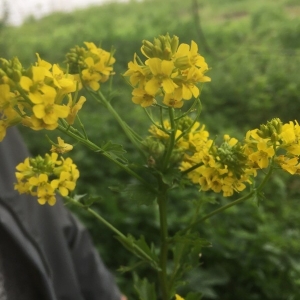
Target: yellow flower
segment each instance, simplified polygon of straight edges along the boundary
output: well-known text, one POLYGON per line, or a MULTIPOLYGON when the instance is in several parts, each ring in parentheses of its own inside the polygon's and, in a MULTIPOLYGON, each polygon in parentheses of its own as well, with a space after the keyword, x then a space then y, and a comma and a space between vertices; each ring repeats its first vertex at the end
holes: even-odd
POLYGON ((64 196, 66 196, 70 193, 68 192, 74 190, 75 186, 76 186, 75 182, 71 180, 71 176, 69 172, 66 172, 64 171, 60 173, 60 175, 59 179, 52 180, 51 183, 51 187, 54 189, 58 189, 61 195, 64 196))
POLYGON ((182 97, 179 89, 174 89, 176 90, 172 93, 168 94, 166 93, 163 100, 163 103, 168 106, 176 108, 181 108, 183 105, 182 97))
POLYGON ((46 204, 47 203, 51 206, 52 206, 56 203, 56 199, 54 190, 50 189, 40 189, 42 190, 38 190, 37 195, 38 199, 38 203, 42 205, 46 204))
POLYGON ((68 106, 55 104, 53 99, 44 97, 43 102, 39 104, 34 105, 32 109, 36 118, 41 119, 42 119, 44 123, 51 125, 56 124, 58 120, 58 118, 65 118, 68 116, 70 108, 68 106))
POLYGON ((58 139, 58 144, 56 145, 52 145, 52 147, 50 151, 53 152, 59 153, 61 154, 66 153, 72 150, 73 148, 73 146, 64 142, 64 140, 62 140, 59 136, 58 139))
MULTIPOLYGON (((161 130, 156 126, 155 125, 151 125, 149 129, 149 132, 155 137, 161 139, 168 139, 170 135, 165 132, 166 131, 161 130)), ((168 120, 165 120, 163 123, 163 128, 167 130, 170 130, 171 128, 171 126, 168 120)))
POLYGON ((122 75, 125 76, 130 76, 129 80, 132 85, 134 87, 138 85, 142 87, 144 85, 146 78, 146 77, 149 73, 149 67, 141 66, 137 63, 136 58, 137 57, 135 53, 133 61, 129 62, 128 65, 128 70, 122 75))
POLYGON ((10 86, 7 84, 1 84, 0 87, 0 111, 3 110, 5 114, 5 110, 9 107, 11 107, 11 99, 13 95, 10 91, 10 86))
POLYGON ((82 73, 82 78, 83 82, 93 89, 95 91, 99 89, 100 87, 99 81, 100 81, 102 76, 101 76, 100 72, 102 68, 102 65, 98 63, 99 64, 95 63, 92 57, 89 57, 84 60, 85 64, 86 62, 87 68, 83 70, 82 69, 81 75, 82 73))
POLYGON ((81 109, 86 100, 87 99, 83 96, 80 97, 78 101, 74 104, 73 105, 73 101, 71 96, 70 94, 68 95, 69 99, 68 106, 70 109, 69 114, 66 119, 66 120, 70 125, 74 124, 74 122, 79 110, 81 109))
POLYGON ((299 158, 297 157, 289 158, 283 155, 279 155, 281 156, 276 157, 275 161, 282 169, 293 175, 299 172, 300 168, 299 163, 299 158))
POLYGON ((175 300, 184 300, 184 298, 183 298, 177 294, 175 296, 175 300))
POLYGON ((4 120, 0 120, 0 142, 5 138, 6 134, 7 124, 4 120))
POLYGON ((198 52, 198 45, 193 41, 191 41, 191 46, 188 46, 190 45, 184 43, 180 44, 174 57, 175 65, 182 69, 186 69, 193 66, 198 66, 196 67, 203 69, 200 71, 204 72, 208 70, 208 67, 204 59, 198 52))
POLYGON ((70 180, 76 182, 76 181, 79 177, 79 170, 78 170, 76 165, 73 163, 72 159, 68 157, 67 159, 63 160, 62 170, 63 170, 69 173, 70 175, 70 180))
POLYGON ((54 85, 60 89, 59 92, 59 93, 64 95, 76 91, 77 83, 77 81, 75 80, 73 75, 67 74, 64 73, 63 70, 61 70, 57 64, 54 64, 52 68, 53 80, 54 85))
POLYGON ((180 85, 180 88, 182 92, 182 98, 186 100, 188 100, 192 98, 193 97, 197 98, 200 94, 199 89, 196 84, 200 82, 205 82, 209 81, 198 68, 194 67, 192 67, 188 69, 186 76, 180 85))
POLYGON ((250 154, 249 159, 253 162, 257 164, 261 169, 266 168, 268 167, 269 163, 269 159, 275 155, 275 152, 272 145, 270 146, 268 146, 266 142, 262 141, 257 143, 257 147, 258 151, 254 152, 255 153, 250 154))
POLYGON ((43 95, 47 95, 50 97, 55 97, 56 93, 55 89, 45 83, 45 78, 47 77, 52 78, 52 74, 46 69, 44 67, 34 66, 31 68, 32 74, 32 79, 26 76, 22 76, 20 82, 21 87, 26 91, 28 92, 28 95, 33 104, 43 103, 43 95))
POLYGON ((18 180, 22 180, 23 178, 27 176, 31 176, 35 174, 34 173, 30 164, 29 158, 26 158, 24 162, 18 164, 16 168, 18 172, 15 173, 16 177, 18 180))
POLYGON ((296 155, 300 155, 300 142, 299 144, 300 136, 300 127, 297 121, 295 121, 295 125, 292 121, 282 126, 282 131, 280 135, 280 136, 282 140, 282 147, 291 154, 296 155))
POLYGON ((150 94, 156 94, 159 88, 162 87, 165 92, 169 94, 173 92, 177 86, 173 81, 171 78, 171 75, 174 69, 174 63, 171 61, 162 60, 158 58, 151 58, 146 61, 146 65, 148 65, 150 69, 153 76, 150 80, 146 82, 145 86, 145 90, 150 94))
POLYGON ((143 89, 141 88, 135 88, 132 93, 133 97, 132 98, 133 103, 138 104, 139 104, 143 107, 147 107, 152 105, 156 103, 155 96, 155 92, 154 94, 150 94, 143 89))
POLYGON ((22 119, 22 123, 23 125, 31 128, 32 129, 37 131, 40 130, 44 129, 49 130, 53 130, 57 128, 58 124, 57 122, 52 124, 47 124, 42 120, 44 119, 39 119, 35 116, 33 115, 30 117, 26 117, 22 119))
POLYGON ((45 68, 46 70, 50 70, 52 66, 49 62, 46 61, 41 59, 38 53, 36 53, 37 58, 38 62, 36 64, 37 66, 45 68))

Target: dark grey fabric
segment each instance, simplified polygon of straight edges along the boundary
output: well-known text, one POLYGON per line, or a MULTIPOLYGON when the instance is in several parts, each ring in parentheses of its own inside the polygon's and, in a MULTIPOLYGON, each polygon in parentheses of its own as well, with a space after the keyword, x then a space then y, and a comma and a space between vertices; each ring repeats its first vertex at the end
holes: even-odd
POLYGON ((120 300, 120 293, 110 273, 106 268, 92 245, 91 239, 87 231, 81 224, 63 205, 62 200, 58 199, 57 204, 52 207, 46 205, 42 206, 37 203, 36 199, 28 195, 19 195, 13 188, 15 166, 27 157, 28 153, 16 129, 10 129, 4 141, 0 143, 0 225, 9 233, 36 270, 40 277, 40 283, 46 295, 40 300, 120 300))
POLYGON ((36 300, 45 299, 46 297, 40 275, 37 269, 28 258, 21 250, 19 246, 8 232, 0 225, 0 259, 2 262, 2 268, 3 286, 6 299, 11 300, 36 300))

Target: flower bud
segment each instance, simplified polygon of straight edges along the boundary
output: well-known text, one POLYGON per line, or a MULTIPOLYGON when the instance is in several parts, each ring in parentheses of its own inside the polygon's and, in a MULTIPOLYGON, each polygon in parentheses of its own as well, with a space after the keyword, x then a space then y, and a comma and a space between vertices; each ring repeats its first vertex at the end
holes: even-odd
POLYGON ((163 155, 165 151, 165 145, 161 142, 158 140, 148 137, 143 142, 144 147, 145 149, 149 154, 149 156, 153 157, 155 161, 159 160, 163 155))

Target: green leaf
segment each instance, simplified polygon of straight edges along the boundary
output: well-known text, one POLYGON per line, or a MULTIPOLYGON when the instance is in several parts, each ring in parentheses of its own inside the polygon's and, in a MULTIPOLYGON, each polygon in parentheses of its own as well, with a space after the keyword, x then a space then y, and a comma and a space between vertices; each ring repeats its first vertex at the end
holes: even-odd
POLYGON ((160 269, 158 265, 158 258, 155 253, 154 249, 154 245, 150 248, 146 242, 144 237, 142 235, 139 240, 137 240, 131 235, 129 233, 127 237, 116 236, 116 240, 117 238, 125 248, 134 254, 139 258, 146 262, 148 262, 154 269, 158 270, 160 269))
POLYGON ((74 200, 83 204, 86 206, 91 206, 93 203, 101 201, 103 198, 101 196, 97 196, 93 197, 94 196, 88 196, 87 194, 84 194, 80 195, 75 195, 73 198, 74 200))
POLYGON ((187 247, 196 247, 200 249, 204 247, 211 247, 211 243, 205 239, 199 238, 199 237, 198 233, 194 232, 182 235, 181 236, 181 232, 179 232, 175 234, 175 235, 172 239, 172 241, 178 244, 182 244, 186 246, 187 247))
POLYGON ((137 268, 138 267, 146 263, 144 261, 140 261, 135 264, 131 266, 120 266, 118 270, 116 270, 122 273, 129 272, 130 272, 137 268))
POLYGON ((139 300, 157 300, 154 283, 149 283, 147 279, 145 277, 143 280, 139 279, 137 275, 135 273, 134 276, 134 287, 139 297, 139 300))
POLYGON ((170 168, 172 169, 168 169, 165 173, 160 173, 161 175, 161 177, 164 183, 169 185, 170 186, 174 185, 177 181, 178 183, 181 178, 181 174, 180 170, 175 168, 170 168))
POLYGON ((127 152, 124 150, 123 146, 119 144, 116 144, 110 141, 109 141, 102 145, 101 146, 102 150, 109 153, 113 158, 118 159, 125 163, 125 162, 127 163, 128 162, 126 158, 122 155, 127 152))

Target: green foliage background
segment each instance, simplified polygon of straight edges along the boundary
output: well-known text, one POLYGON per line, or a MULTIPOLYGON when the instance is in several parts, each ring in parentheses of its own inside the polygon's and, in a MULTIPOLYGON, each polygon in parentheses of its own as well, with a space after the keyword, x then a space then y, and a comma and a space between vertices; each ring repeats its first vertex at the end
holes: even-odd
MULTIPOLYGON (((279 117, 284 121, 299 120, 300 91, 300 3, 296 0, 212 0, 208 1, 200 0, 146 0, 139 2, 133 0, 128 3, 117 4, 113 3, 65 14, 55 13, 40 20, 28 19, 21 27, 12 27, 0 22, 0 56, 7 58, 18 56, 24 65, 29 66, 35 59, 36 51, 44 59, 54 63, 63 61, 66 52, 75 45, 89 40, 109 50, 111 46, 117 48, 114 85, 117 92, 113 102, 117 109, 131 125, 145 135, 148 125, 141 110, 133 105, 130 99, 130 89, 119 75, 125 71, 128 63, 139 49, 142 39, 150 39, 166 32, 179 36, 181 42, 189 43, 192 38, 197 42, 211 69, 209 74, 213 81, 205 86, 202 95, 203 112, 200 121, 205 123, 212 136, 227 133, 241 138, 245 131, 256 127, 274 117, 279 117)), ((299 178, 278 173, 265 193, 267 199, 258 205, 252 201, 230 209, 223 215, 214 217, 199 228, 200 236, 212 241, 212 247, 203 249, 199 261, 201 265, 189 274, 185 288, 179 292, 183 294, 193 289, 203 291, 204 299, 237 300, 276 299, 293 300, 300 299, 300 261, 299 178)), ((147 241, 155 241, 158 236, 158 225, 155 207, 141 206, 107 187, 131 183, 127 175, 98 155, 87 151, 78 144, 72 156, 82 172, 78 192, 102 197, 96 205, 101 214, 125 233, 130 233, 137 237, 144 233, 147 241)), ((90 100, 81 114, 91 140, 99 143, 110 140, 125 144, 129 161, 140 161, 138 157, 121 133, 120 129, 107 112, 90 100)), ((115 271, 121 266, 132 265, 135 261, 102 225, 97 223, 82 211, 75 211, 88 227, 103 258, 109 267, 115 271)), ((188 219, 194 201, 201 197, 197 190, 185 190, 172 195, 170 210, 170 224, 173 229, 181 228, 181 223, 188 219)), ((33 132, 20 128, 33 154, 47 151, 49 147, 44 132, 33 132)), ((117 274, 119 286, 131 299, 136 299, 130 273, 117 274)), ((207 204, 202 211, 208 212, 231 200, 217 197, 217 204, 210 203, 211 195, 207 194, 207 204)), ((149 270, 141 267, 140 273, 150 278, 155 275, 149 270)))

